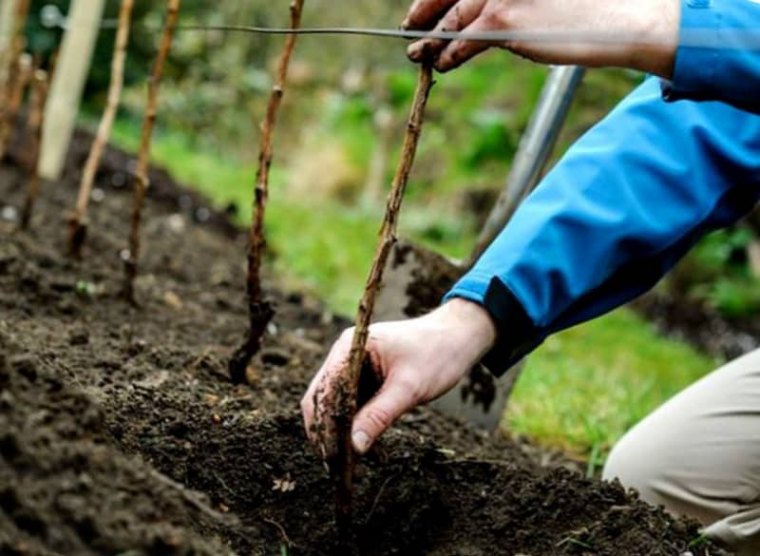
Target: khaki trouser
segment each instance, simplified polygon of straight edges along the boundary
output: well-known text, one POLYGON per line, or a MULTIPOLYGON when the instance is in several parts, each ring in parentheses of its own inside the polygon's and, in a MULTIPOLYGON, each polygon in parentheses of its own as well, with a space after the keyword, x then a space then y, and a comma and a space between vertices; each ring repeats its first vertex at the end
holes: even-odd
POLYGON ((619 478, 625 486, 637 489, 645 500, 656 505, 662 505, 673 514, 691 516, 705 525, 705 535, 722 541, 742 556, 760 556, 760 350, 756 350, 726 365, 688 388, 663 405, 630 431, 613 450, 604 471, 604 479, 619 478))

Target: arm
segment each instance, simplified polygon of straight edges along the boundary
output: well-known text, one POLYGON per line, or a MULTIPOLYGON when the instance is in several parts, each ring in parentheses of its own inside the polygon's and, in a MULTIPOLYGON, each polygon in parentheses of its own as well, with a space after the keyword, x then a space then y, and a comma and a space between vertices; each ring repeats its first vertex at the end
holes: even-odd
POLYGON ((492 47, 505 48, 519 55, 541 63, 584 65, 589 67, 616 66, 637 69, 664 77, 671 77, 679 32, 680 0, 637 0, 633 2, 613 2, 601 0, 416 0, 402 26, 417 29, 434 29, 438 31, 458 31, 475 34, 502 31, 539 34, 541 40, 481 41, 454 40, 450 42, 432 39, 421 40, 411 45, 407 53, 415 62, 433 56, 438 71, 449 71, 492 47), (553 35, 562 36, 556 43, 548 40, 553 35))
POLYGON ((750 111, 760 114, 760 4, 751 0, 715 1, 683 0, 680 41, 676 56, 672 80, 664 84, 665 99, 720 100, 750 111))
POLYGON ((524 204, 477 264, 455 287, 448 298, 464 298, 484 306, 496 323, 501 335, 487 362, 498 374, 541 343, 548 335, 611 310, 651 288, 704 233, 730 224, 753 208, 760 190, 760 118, 722 103, 663 103, 657 79, 649 79, 597 126, 581 138, 524 204))
MULTIPOLYGON (((497 375, 541 343, 549 334, 608 311, 650 288, 704 232, 730 224, 753 207, 760 189, 760 118, 721 103, 664 103, 657 80, 650 79, 577 143, 520 208, 514 218, 472 270, 451 291, 448 302, 433 313, 411 321, 377 324, 371 328, 368 351, 383 388, 359 413, 354 422, 354 447, 361 453, 402 414, 447 392, 482 356, 497 375)), ((348 356, 351 334, 349 330, 335 345, 301 402, 306 428, 311 439, 329 451, 331 446, 329 416, 337 379, 348 356)))
POLYGON ((720 100, 749 111, 760 112, 760 3, 750 0, 638 0, 634 2, 614 2, 600 0, 415 0, 404 25, 411 28, 469 32, 508 31, 569 35, 578 35, 578 41, 519 41, 495 42, 423 40, 413 44, 408 54, 415 62, 432 55, 439 71, 449 71, 493 46, 508 49, 517 54, 541 63, 582 65, 589 67, 612 66, 631 68, 664 78, 663 90, 665 99, 720 100), (584 36, 595 39, 584 41, 584 36))

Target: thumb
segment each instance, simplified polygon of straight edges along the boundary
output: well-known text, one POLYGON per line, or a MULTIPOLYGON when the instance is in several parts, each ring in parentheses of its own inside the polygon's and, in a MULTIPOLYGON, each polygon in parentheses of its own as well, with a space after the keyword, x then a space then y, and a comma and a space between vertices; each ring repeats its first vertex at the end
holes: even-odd
POLYGON ((398 381, 387 381, 383 387, 358 413, 354 420, 352 431, 352 441, 355 451, 360 454, 365 454, 376 440, 383 433, 402 415, 413 408, 417 403, 416 388, 398 381))

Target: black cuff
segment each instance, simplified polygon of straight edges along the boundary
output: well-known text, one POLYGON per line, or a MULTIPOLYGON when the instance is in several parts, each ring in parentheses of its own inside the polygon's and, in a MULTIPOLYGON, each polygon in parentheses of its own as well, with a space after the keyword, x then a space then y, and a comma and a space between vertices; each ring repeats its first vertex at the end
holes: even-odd
POLYGON ((484 357, 482 364, 487 367, 492 374, 498 377, 504 374, 524 357, 535 349, 542 343, 544 338, 514 294, 497 278, 492 278, 482 304, 495 323, 498 331, 498 337, 494 348, 484 357))
POLYGON ((706 102, 717 101, 725 103, 742 110, 755 114, 760 114, 760 101, 757 99, 746 99, 718 98, 717 95, 708 93, 687 93, 676 90, 672 82, 668 80, 660 79, 663 100, 667 102, 676 102, 682 100, 700 102, 706 102))

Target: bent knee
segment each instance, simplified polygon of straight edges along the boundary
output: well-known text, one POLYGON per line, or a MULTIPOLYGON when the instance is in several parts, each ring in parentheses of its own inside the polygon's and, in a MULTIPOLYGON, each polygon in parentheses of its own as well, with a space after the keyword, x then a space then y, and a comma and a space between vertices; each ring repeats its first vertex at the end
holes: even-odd
POLYGON ((723 506, 716 500, 711 500, 707 493, 703 492, 705 486, 700 478, 705 470, 693 468, 687 469, 684 455, 674 437, 663 435, 661 430, 659 436, 649 431, 635 428, 612 449, 603 471, 603 479, 609 481, 618 479, 625 489, 635 489, 644 501, 655 506, 661 506, 675 516, 689 516, 703 523, 709 523, 720 517, 724 510, 715 506, 723 506))
POLYGON ((660 429, 656 435, 647 427, 638 426, 632 430, 621 439, 611 452, 603 470, 603 479, 610 481, 618 479, 624 488, 637 491, 641 499, 654 506, 662 506, 668 511, 676 515, 691 515, 697 518, 700 513, 687 489, 680 479, 684 476, 681 467, 684 460, 678 452, 677 443, 660 429))
POLYGON ((616 444, 609 455, 604 467, 602 478, 607 481, 619 480, 625 489, 635 489, 645 501, 656 505, 661 503, 657 494, 655 486, 661 478, 661 471, 646 450, 628 434, 616 444))

